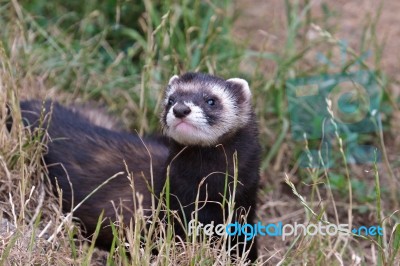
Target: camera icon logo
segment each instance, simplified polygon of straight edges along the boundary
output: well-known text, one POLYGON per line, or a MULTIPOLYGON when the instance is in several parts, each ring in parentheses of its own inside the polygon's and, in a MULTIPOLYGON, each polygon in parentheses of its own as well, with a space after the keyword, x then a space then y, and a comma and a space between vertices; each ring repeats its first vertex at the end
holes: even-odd
MULTIPOLYGON (((292 136, 294 140, 320 139, 325 143, 320 150, 310 150, 307 154, 303 152, 300 163, 302 167, 319 167, 320 158, 319 154, 323 153, 329 157, 330 147, 332 139, 338 133, 345 142, 347 162, 352 163, 366 163, 380 161, 380 154, 378 149, 371 145, 359 145, 357 141, 360 134, 379 132, 380 123, 379 110, 381 96, 381 92, 374 73, 370 71, 360 71, 350 73, 328 74, 287 80, 287 93, 292 136)), ((325 167, 331 161, 324 160, 325 167)))

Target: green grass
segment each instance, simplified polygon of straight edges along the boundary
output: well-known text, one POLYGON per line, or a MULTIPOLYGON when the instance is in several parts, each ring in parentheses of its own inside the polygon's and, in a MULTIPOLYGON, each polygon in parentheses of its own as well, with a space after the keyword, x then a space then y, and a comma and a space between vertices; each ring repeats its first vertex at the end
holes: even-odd
MULTIPOLYGON (((163 206, 154 206, 153 224, 147 228, 144 217, 135 217, 136 228, 129 224, 129 237, 124 240, 122 228, 112 225, 115 237, 111 251, 107 254, 101 253, 82 239, 80 229, 70 216, 63 216, 59 206, 62 198, 51 198, 45 169, 41 165, 41 156, 46 148, 44 143, 21 127, 14 127, 10 133, 5 129, 6 103, 10 105, 16 125, 21 120, 18 110, 18 100, 28 97, 42 98, 51 97, 65 103, 93 101, 103 105, 120 120, 125 129, 145 134, 159 131, 158 115, 164 87, 171 76, 189 71, 204 71, 227 78, 236 77, 246 78, 251 86, 261 133, 260 139, 263 149, 261 174, 263 186, 260 190, 258 218, 264 223, 286 217, 286 222, 294 222, 299 217, 289 216, 302 208, 301 217, 305 223, 347 223, 355 225, 381 225, 387 230, 382 238, 347 236, 343 237, 299 236, 286 241, 265 237, 259 238, 261 260, 276 264, 296 264, 335 265, 355 263, 359 259, 361 264, 396 265, 400 259, 398 253, 400 247, 398 175, 399 158, 388 155, 396 153, 400 147, 390 145, 390 122, 398 104, 388 89, 392 78, 386 76, 381 66, 384 43, 379 42, 376 32, 381 10, 367 19, 365 25, 360 25, 362 36, 358 47, 347 47, 334 33, 339 21, 337 12, 331 9, 328 2, 315 7, 312 1, 285 1, 286 25, 281 28, 285 37, 283 45, 277 48, 268 46, 268 50, 252 50, 236 40, 231 32, 237 13, 230 1, 154 1, 146 0, 140 3, 133 1, 68 1, 14 1, 0 1, 0 125, 0 222, 7 220, 12 226, 9 232, 1 235, 0 250, 0 264, 93 264, 96 260, 106 261, 107 265, 147 264, 150 259, 156 264, 234 264, 225 253, 226 240, 213 247, 207 239, 199 243, 191 239, 184 244, 175 241, 170 223, 165 227, 157 225, 157 217, 163 206), (363 142, 381 147, 383 151, 383 162, 362 166, 348 165, 344 150, 347 145, 340 134, 335 135, 332 151, 335 163, 335 167, 299 168, 298 154, 303 150, 319 148, 321 144, 319 140, 295 141, 291 138, 290 120, 286 95, 286 81, 290 78, 316 76, 326 73, 347 73, 359 69, 374 70, 383 93, 382 102, 383 126, 375 133, 362 137, 363 142), (261 209, 269 200, 278 202, 287 208, 270 207, 261 209), (284 191, 284 175, 292 192, 276 196, 276 191, 284 191), (321 8, 323 16, 318 18, 313 16, 312 8, 321 8), (273 63, 274 71, 265 71, 264 63, 273 63), (158 256, 151 255, 154 248, 160 251, 158 256), (347 58, 343 61, 341 56, 345 51, 347 58), (306 37, 310 31, 315 38, 306 37), (245 68, 246 63, 255 67, 245 68)), ((168 199, 168 187, 163 195, 168 199)))

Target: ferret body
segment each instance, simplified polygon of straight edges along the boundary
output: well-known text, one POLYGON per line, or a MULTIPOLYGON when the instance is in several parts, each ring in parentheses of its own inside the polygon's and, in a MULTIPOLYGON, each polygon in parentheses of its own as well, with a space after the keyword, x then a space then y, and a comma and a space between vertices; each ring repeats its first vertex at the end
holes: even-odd
MULTIPOLYGON (((238 180, 235 195, 235 214, 232 222, 240 221, 240 215, 247 215, 246 223, 252 223, 254 219, 256 203, 256 196, 259 179, 260 148, 258 140, 258 129, 251 103, 251 93, 246 81, 241 79, 234 79, 224 80, 220 78, 204 74, 194 73, 188 73, 180 77, 175 76, 171 78, 165 95, 164 108, 161 119, 164 134, 170 137, 170 153, 168 161, 170 168, 170 193, 177 196, 171 198, 171 209, 179 210, 183 207, 184 215, 180 213, 182 217, 188 222, 197 216, 198 221, 205 225, 213 223, 216 225, 225 223, 228 207, 224 205, 225 212, 223 212, 221 204, 224 200, 224 195, 228 198, 233 189, 234 181, 234 165, 233 161, 234 153, 237 152, 237 160, 238 180), (195 214, 195 203, 199 191, 198 209, 195 214), (226 173, 228 177, 228 189, 226 189, 226 173)), ((246 244, 246 249, 250 249, 248 257, 253 261, 257 258, 257 244, 252 242, 246 244)), ((240 237, 234 241, 244 243, 244 239, 240 237)), ((244 250, 240 244, 240 251, 244 250)), ((176 228, 178 232, 182 229, 176 228)))
MULTIPOLYGON (((39 126, 46 129, 48 138, 47 151, 43 157, 48 170, 49 176, 54 187, 58 186, 62 189, 63 207, 63 212, 71 212, 73 208, 82 201, 105 181, 119 172, 123 173, 110 181, 87 199, 80 207, 75 210, 73 215, 78 218, 84 226, 88 236, 94 233, 100 213, 104 210, 104 216, 115 222, 117 213, 123 209, 125 224, 129 225, 129 221, 135 211, 133 191, 126 171, 129 171, 135 182, 135 190, 143 195, 143 206, 145 210, 149 211, 151 207, 151 194, 146 183, 151 184, 150 153, 153 161, 153 169, 163 169, 168 155, 168 149, 165 141, 161 138, 142 138, 126 133, 113 131, 103 127, 104 123, 100 123, 101 126, 95 125, 88 117, 82 116, 78 110, 64 107, 57 103, 34 101, 21 102, 21 112, 26 124, 33 130, 39 126)), ((109 250, 113 237, 109 221, 107 218, 95 244, 109 250)), ((154 178, 160 177, 155 183, 158 191, 162 188, 164 180, 160 173, 154 175, 154 178)))
MULTIPOLYGON (((234 171, 233 156, 237 153, 238 180, 235 195, 235 209, 234 222, 240 220, 241 215, 247 214, 247 223, 252 223, 254 219, 256 195, 259 178, 260 147, 258 141, 257 125, 251 103, 251 93, 246 81, 239 79, 224 80, 210 75, 198 73, 188 73, 181 76, 172 77, 165 92, 164 107, 161 117, 161 123, 165 137, 141 139, 137 136, 114 131, 95 125, 79 113, 55 103, 51 106, 50 102, 44 103, 47 116, 42 127, 46 128, 49 137, 48 150, 44 157, 53 185, 57 183, 63 192, 63 211, 69 211, 107 179, 119 172, 124 173, 106 184, 87 199, 74 213, 86 227, 88 234, 93 234, 100 214, 104 209, 104 216, 114 220, 116 216, 115 206, 123 209, 125 223, 129 225, 129 220, 134 214, 134 207, 131 182, 127 176, 127 168, 134 180, 136 191, 143 195, 143 209, 151 210, 151 194, 147 184, 154 182, 153 192, 158 196, 164 186, 169 165, 170 199, 170 209, 178 212, 180 217, 187 222, 196 216, 202 224, 224 224, 228 208, 222 196, 232 191, 234 171), (154 172, 151 180, 150 155, 154 172), (199 201, 199 209, 195 208, 196 197, 199 201)), ((41 103, 36 101, 21 102, 21 109, 25 120, 34 128, 39 126, 41 103)), ((109 247, 113 238, 110 227, 106 226, 102 230, 96 242, 98 246, 109 247)), ((257 243, 248 243, 245 248, 249 253, 249 257, 253 262, 257 257, 257 243)), ((178 235, 184 236, 184 229, 177 222, 174 229, 178 235)), ((238 248, 243 251, 243 243, 238 248)))

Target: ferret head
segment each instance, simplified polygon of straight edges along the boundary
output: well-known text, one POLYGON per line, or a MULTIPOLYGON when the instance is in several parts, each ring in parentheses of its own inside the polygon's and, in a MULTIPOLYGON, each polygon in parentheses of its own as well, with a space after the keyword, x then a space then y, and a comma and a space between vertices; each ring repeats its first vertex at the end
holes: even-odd
POLYGON ((181 76, 173 76, 170 80, 165 93, 164 108, 161 118, 161 122, 164 133, 182 145, 192 145, 209 146, 221 143, 225 137, 235 133, 239 129, 246 126, 251 116, 251 93, 247 81, 238 78, 234 78, 226 80, 206 74, 198 73, 187 73, 181 76))

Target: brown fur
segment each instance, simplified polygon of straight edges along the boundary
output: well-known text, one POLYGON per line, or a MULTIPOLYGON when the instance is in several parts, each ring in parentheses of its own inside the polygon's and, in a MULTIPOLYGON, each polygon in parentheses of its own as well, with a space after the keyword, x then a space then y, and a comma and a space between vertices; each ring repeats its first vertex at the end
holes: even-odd
MULTIPOLYGON (((161 187, 164 183, 163 175, 157 172, 163 169, 168 154, 168 150, 163 138, 141 138, 126 133, 113 131, 93 124, 79 113, 64 107, 56 103, 46 102, 44 106, 45 110, 43 114, 45 118, 41 123, 42 102, 37 101, 21 102, 22 115, 32 131, 40 127, 47 128, 48 142, 48 151, 44 157, 49 173, 50 178, 54 186, 58 186, 62 189, 63 197, 63 210, 68 213, 87 196, 109 178, 119 172, 123 173, 110 181, 91 196, 74 212, 74 216, 80 219, 86 229, 88 237, 93 234, 100 214, 104 209, 104 217, 109 218, 113 221, 117 221, 116 214, 116 209, 123 210, 125 224, 128 226, 136 208, 134 200, 136 191, 143 196, 143 208, 148 211, 144 213, 150 215, 152 193, 148 190, 148 184, 151 184, 150 158, 152 158, 153 166, 156 170, 154 176, 156 185, 161 187), (130 176, 136 186, 132 189, 130 176)), ((106 218, 96 244, 108 249, 111 244, 113 237, 110 226, 110 220, 106 218)), ((157 186, 156 190, 162 190, 157 186)))
MULTIPOLYGON (((116 173, 123 171, 123 175, 116 177, 95 193, 80 207, 74 212, 74 216, 78 217, 86 227, 88 235, 94 232, 100 213, 104 210, 104 216, 117 222, 114 205, 123 212, 125 225, 129 223, 136 210, 131 185, 125 163, 135 184, 135 191, 143 195, 143 208, 150 211, 152 195, 147 186, 150 181, 150 157, 152 158, 154 173, 154 192, 158 197, 164 185, 168 166, 170 164, 170 190, 171 196, 170 209, 179 213, 182 221, 190 222, 196 210, 194 205, 198 190, 201 209, 197 211, 198 221, 204 224, 224 224, 228 207, 223 197, 225 190, 225 172, 229 174, 229 188, 232 192, 234 171, 232 160, 236 151, 238 160, 238 185, 235 192, 235 214, 232 222, 243 222, 241 215, 246 211, 248 224, 254 222, 261 150, 258 140, 258 131, 255 115, 252 109, 250 99, 251 93, 246 83, 233 80, 225 80, 205 74, 189 73, 175 79, 182 86, 192 86, 190 90, 184 93, 177 91, 172 95, 176 103, 183 104, 187 101, 201 107, 206 114, 208 127, 211 132, 223 122, 227 129, 221 133, 214 133, 212 142, 179 143, 172 135, 171 139, 157 138, 144 138, 143 143, 139 137, 107 129, 94 124, 79 112, 67 109, 56 103, 52 106, 50 102, 46 102, 44 113, 46 117, 44 123, 40 124, 41 103, 33 101, 21 103, 22 114, 33 130, 40 126, 47 128, 47 133, 50 137, 47 153, 44 157, 53 184, 58 184, 63 191, 64 211, 68 212, 101 184, 116 173), (233 110, 229 120, 224 116, 226 111, 226 101, 221 101, 212 107, 205 108, 203 92, 205 84, 208 84, 209 94, 213 94, 213 85, 218 84, 220 95, 228 95, 233 110), (224 206, 225 212, 220 207, 224 206)), ((249 258, 253 261, 257 259, 257 242, 244 244, 244 236, 233 239, 233 245, 240 241, 239 252, 249 251, 249 258)), ((107 248, 111 245, 113 237, 107 218, 98 238, 97 245, 107 248)), ((167 113, 175 105, 170 105, 166 99, 161 122, 165 128, 167 125, 167 113)), ((184 228, 175 221, 175 232, 184 239, 184 228)), ((198 130, 193 132, 193 141, 200 135, 198 127, 192 127, 198 130)), ((183 114, 179 119, 185 119, 183 114)))

